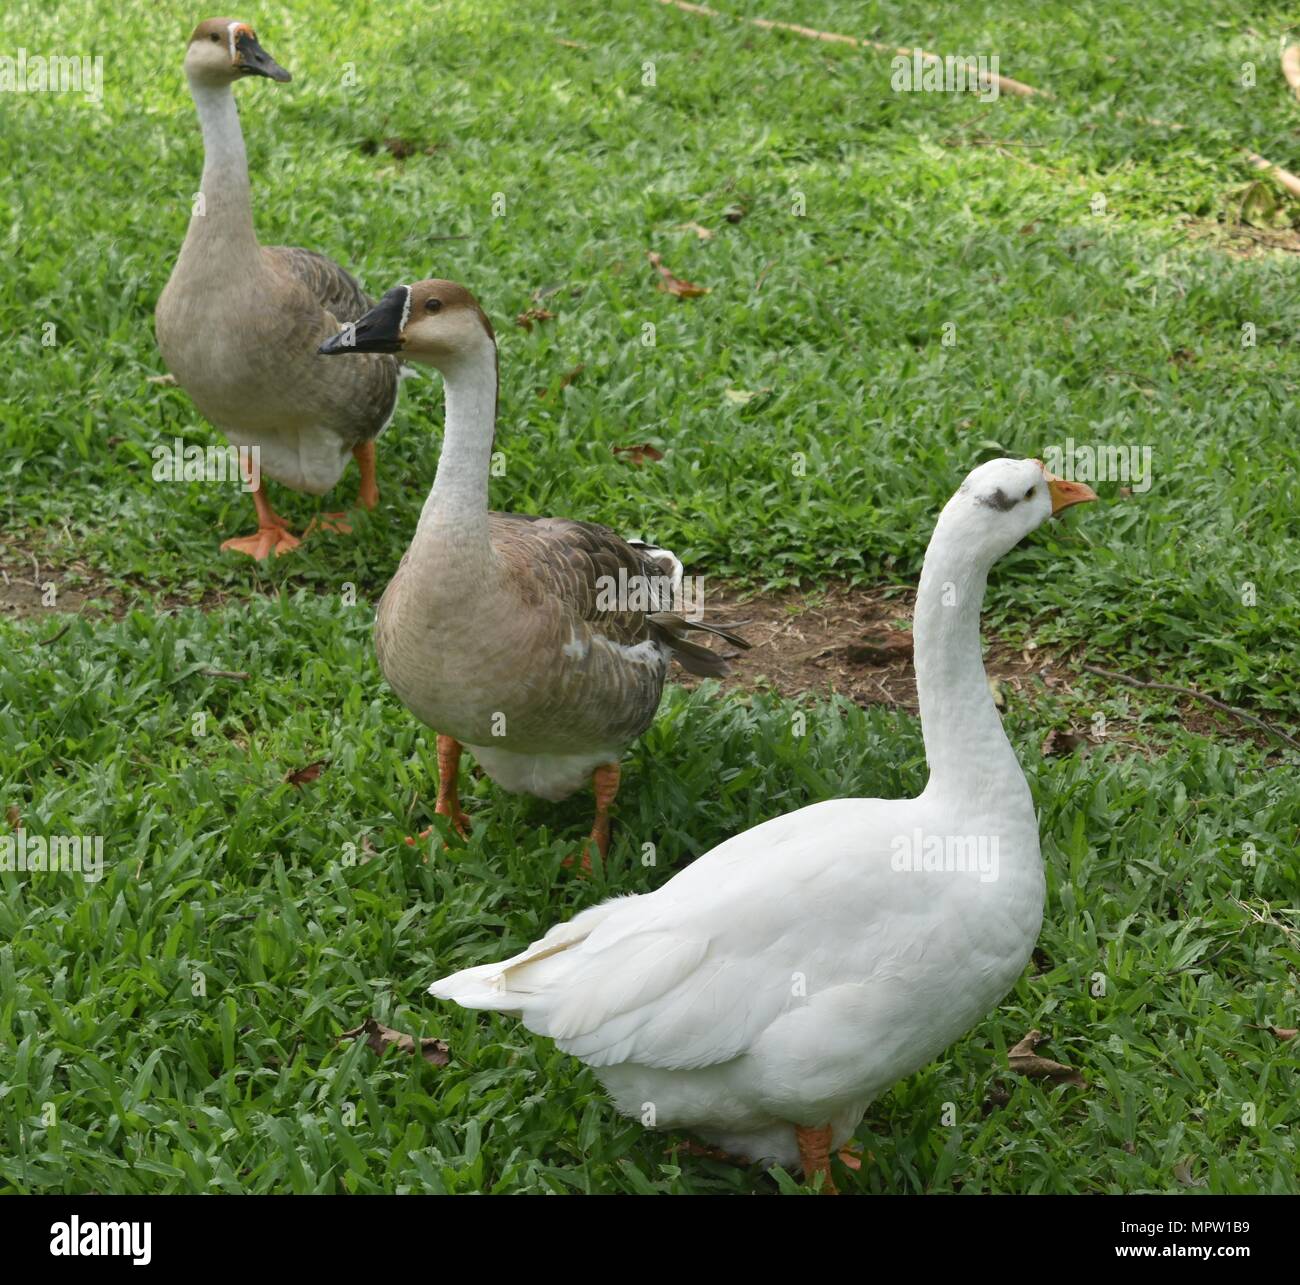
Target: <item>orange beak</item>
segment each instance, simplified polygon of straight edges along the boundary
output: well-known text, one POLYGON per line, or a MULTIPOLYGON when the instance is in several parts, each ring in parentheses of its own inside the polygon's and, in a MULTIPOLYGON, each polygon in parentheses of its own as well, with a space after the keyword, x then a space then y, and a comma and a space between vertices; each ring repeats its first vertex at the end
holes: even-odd
POLYGON ((1067 481, 1053 476, 1039 461, 1047 480, 1052 507, 1052 515, 1055 516, 1067 508, 1075 504, 1099 500, 1097 494, 1087 485, 1083 483, 1067 481))

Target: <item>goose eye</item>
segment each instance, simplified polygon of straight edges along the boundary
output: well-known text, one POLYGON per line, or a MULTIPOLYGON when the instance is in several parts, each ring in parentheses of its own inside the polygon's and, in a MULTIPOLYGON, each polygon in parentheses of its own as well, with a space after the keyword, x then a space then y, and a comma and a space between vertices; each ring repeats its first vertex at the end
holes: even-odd
POLYGON ((441 307, 441 300, 435 297, 431 297, 426 300, 424 306, 426 312, 431 313, 437 313, 441 307))
POLYGON ((1024 499, 1028 500, 1028 499, 1032 498, 1036 490, 1036 486, 1031 486, 1025 493, 1024 499))
POLYGON ((210 41, 216 43, 220 43, 221 38, 218 34, 212 33, 214 34, 210 34, 210 41))

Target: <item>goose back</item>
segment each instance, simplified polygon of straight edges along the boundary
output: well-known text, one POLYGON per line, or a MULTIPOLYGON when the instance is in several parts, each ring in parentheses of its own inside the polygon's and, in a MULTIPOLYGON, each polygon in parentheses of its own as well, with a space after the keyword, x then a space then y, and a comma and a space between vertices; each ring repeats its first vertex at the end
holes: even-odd
POLYGON ((578 753, 597 747, 620 751, 652 722, 675 649, 671 632, 656 619, 671 608, 680 577, 644 547, 635 547, 604 526, 572 520, 490 512, 491 571, 468 584, 456 575, 457 550, 450 532, 443 548, 421 546, 417 558, 408 551, 380 603, 374 640, 383 672, 403 702, 426 723, 470 745, 491 745, 518 753, 578 753))

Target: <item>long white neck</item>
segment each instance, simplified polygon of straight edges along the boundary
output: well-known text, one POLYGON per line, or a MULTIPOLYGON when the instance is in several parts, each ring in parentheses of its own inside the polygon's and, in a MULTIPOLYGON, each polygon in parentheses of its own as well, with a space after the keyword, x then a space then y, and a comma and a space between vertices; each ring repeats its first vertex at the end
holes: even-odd
POLYGON ((915 665, 922 728, 930 775, 927 791, 985 806, 1010 797, 1028 804, 1030 797, 1023 773, 1005 734, 988 685, 979 637, 980 617, 989 566, 941 517, 925 557, 913 620, 915 665))
POLYGON ((231 85, 212 86, 191 81, 190 88, 199 116, 204 144, 205 160, 201 184, 202 203, 192 217, 186 239, 187 243, 217 240, 234 249, 256 248, 257 244, 253 221, 246 152, 236 104, 231 85))
POLYGON ((423 553, 436 557, 440 563, 452 562, 467 576, 484 573, 492 563, 488 516, 488 483, 497 409, 498 377, 496 345, 484 335, 483 342, 465 355, 443 365, 446 409, 443 443, 434 484, 422 510, 412 548, 412 556, 418 558, 423 553))

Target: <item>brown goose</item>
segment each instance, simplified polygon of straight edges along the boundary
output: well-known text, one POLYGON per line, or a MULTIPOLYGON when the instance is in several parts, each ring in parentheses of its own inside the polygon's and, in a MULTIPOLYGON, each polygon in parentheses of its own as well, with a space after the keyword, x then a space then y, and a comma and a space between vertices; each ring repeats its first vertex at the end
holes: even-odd
POLYGON ((399 698, 420 720, 436 730, 440 781, 436 809, 463 833, 467 824, 456 790, 461 746, 468 747, 490 778, 507 790, 559 801, 592 778, 597 810, 591 837, 603 857, 609 848, 609 808, 618 790, 620 756, 653 720, 671 660, 700 676, 725 674, 726 661, 685 636, 702 629, 743 647, 745 642, 723 629, 690 622, 672 609, 683 578, 681 563, 668 551, 625 540, 601 525, 488 511, 488 481, 498 396, 497 346, 491 325, 472 295, 459 284, 430 280, 390 290, 373 310, 321 346, 322 354, 401 353, 408 360, 437 366, 446 381, 446 427, 436 477, 411 544, 379 605, 374 639, 381 668, 399 698))
MULTIPOLYGON (((368 509, 376 505, 375 440, 390 418, 396 401, 399 364, 393 356, 371 355, 352 363, 325 363, 315 355, 321 340, 374 305, 355 280, 333 261, 306 249, 260 246, 253 223, 246 155, 232 85, 252 75, 287 83, 291 76, 262 49, 248 24, 224 18, 200 22, 190 38, 183 66, 201 123, 205 157, 200 196, 178 259, 156 307, 156 336, 167 368, 205 416, 237 447, 256 449, 261 474, 297 491, 319 496, 335 486, 352 455, 360 467, 359 503, 368 509)), ((260 559, 294 549, 300 543, 270 505, 259 477, 253 495, 260 529, 254 534, 225 541, 222 546, 260 559)), ((343 514, 328 514, 320 525, 347 532, 343 514)))

